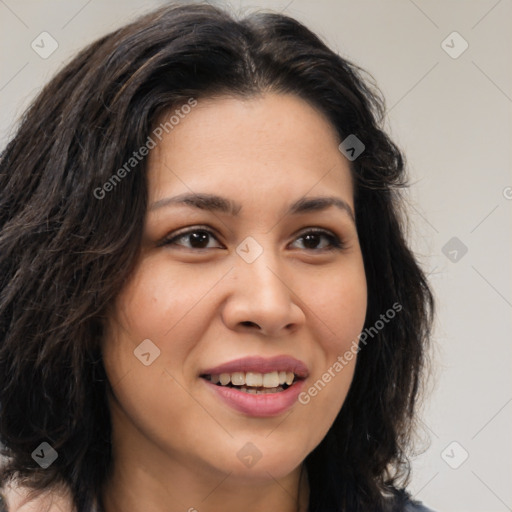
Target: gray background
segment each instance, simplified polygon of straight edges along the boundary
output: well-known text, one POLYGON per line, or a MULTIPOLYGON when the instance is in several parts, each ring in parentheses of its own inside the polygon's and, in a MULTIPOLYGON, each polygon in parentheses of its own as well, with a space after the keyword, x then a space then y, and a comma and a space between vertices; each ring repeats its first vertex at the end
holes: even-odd
MULTIPOLYGON (((438 511, 490 512, 512 510, 512 440, 511 308, 511 231, 512 185, 511 166, 512 56, 512 0, 446 1, 397 0, 389 1, 307 0, 259 1, 249 2, 232 0, 230 4, 237 12, 259 7, 283 11, 303 21, 337 51, 372 72, 388 101, 388 130, 407 155, 412 187, 407 193, 411 242, 432 283, 438 302, 430 397, 423 410, 421 438, 430 437, 430 443, 419 443, 424 452, 415 457, 411 490, 417 498, 438 511)), ((0 147, 4 147, 21 113, 49 78, 85 44, 164 2, 142 0, 120 1, 80 0, 0 0, 1 73, 0 78, 0 147), (59 48, 44 60, 30 46, 44 30, 56 40, 59 48)))

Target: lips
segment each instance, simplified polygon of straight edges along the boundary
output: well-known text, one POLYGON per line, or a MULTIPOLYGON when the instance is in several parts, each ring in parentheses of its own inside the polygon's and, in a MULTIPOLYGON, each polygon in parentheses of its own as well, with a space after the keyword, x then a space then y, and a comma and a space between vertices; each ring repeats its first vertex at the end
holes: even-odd
POLYGON ((282 413, 294 405, 303 386, 304 380, 309 374, 307 366, 301 361, 289 356, 278 356, 273 358, 253 357, 239 359, 204 370, 200 375, 210 391, 223 402, 239 412, 249 416, 264 417, 274 416, 282 413))
POLYGON ((283 355, 271 358, 255 357, 250 357, 234 360, 224 364, 209 368, 201 372, 201 376, 208 375, 232 374, 236 372, 241 372, 245 373, 249 372, 262 374, 266 374, 274 372, 293 372, 298 378, 303 379, 307 377, 309 373, 306 365, 301 361, 292 357, 283 355))

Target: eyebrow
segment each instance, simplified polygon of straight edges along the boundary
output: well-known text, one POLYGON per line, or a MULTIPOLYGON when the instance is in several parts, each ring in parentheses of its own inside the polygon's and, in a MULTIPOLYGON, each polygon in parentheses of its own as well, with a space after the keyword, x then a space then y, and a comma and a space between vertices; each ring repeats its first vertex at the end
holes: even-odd
MULTIPOLYGON (((184 205, 203 210, 220 212, 235 216, 241 211, 242 205, 234 201, 214 194, 198 193, 185 193, 177 196, 161 199, 153 203, 149 207, 149 211, 153 211, 160 208, 175 205, 184 205)), ((355 216, 351 207, 347 202, 340 198, 332 196, 326 196, 324 197, 314 197, 310 198, 304 197, 293 203, 285 214, 288 215, 294 215, 326 210, 332 206, 337 208, 348 214, 352 221, 355 223, 355 216)))

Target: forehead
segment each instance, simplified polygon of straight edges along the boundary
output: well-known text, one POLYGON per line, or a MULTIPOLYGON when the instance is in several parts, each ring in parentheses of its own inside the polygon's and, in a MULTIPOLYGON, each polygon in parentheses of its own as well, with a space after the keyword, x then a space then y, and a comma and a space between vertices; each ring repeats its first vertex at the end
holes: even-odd
MULTIPOLYGON (((271 93, 251 98, 222 97, 197 100, 196 106, 174 117, 172 127, 168 124, 155 149, 150 153, 148 170, 150 202, 159 200, 171 193, 202 192, 229 195, 242 201, 246 195, 263 200, 283 200, 310 192, 316 194, 335 193, 342 194, 347 202, 352 203, 352 182, 349 162, 338 149, 339 138, 334 127, 321 112, 304 100, 292 95, 271 93)), ((161 119, 170 119, 171 112, 161 119)))

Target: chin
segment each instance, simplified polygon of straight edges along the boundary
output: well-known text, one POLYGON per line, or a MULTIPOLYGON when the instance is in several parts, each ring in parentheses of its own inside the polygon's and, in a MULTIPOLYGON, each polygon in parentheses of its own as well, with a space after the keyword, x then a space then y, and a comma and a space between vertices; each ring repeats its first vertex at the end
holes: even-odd
POLYGON ((275 431, 259 438, 252 436, 243 441, 241 436, 233 439, 231 445, 222 450, 222 464, 219 465, 219 458, 214 457, 216 469, 223 473, 230 474, 230 478, 235 478, 241 482, 264 483, 270 480, 284 478, 298 468, 311 450, 304 450, 305 443, 302 438, 295 441, 288 436, 283 435, 279 436, 275 431), (226 455, 230 453, 234 456, 226 455), (275 439, 271 439, 274 435, 275 439))

